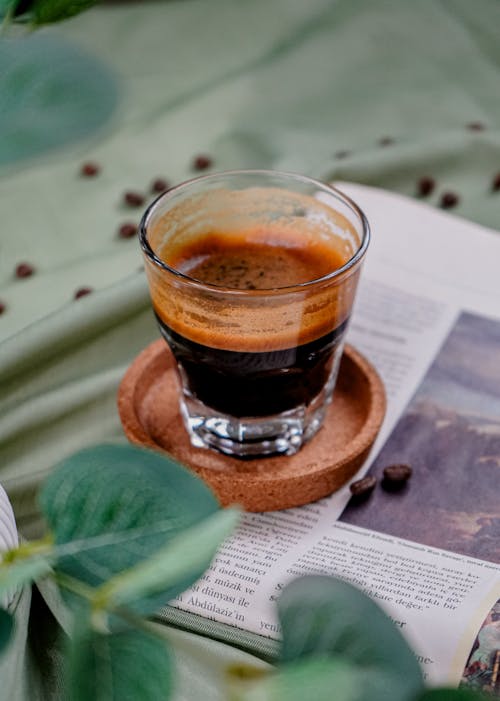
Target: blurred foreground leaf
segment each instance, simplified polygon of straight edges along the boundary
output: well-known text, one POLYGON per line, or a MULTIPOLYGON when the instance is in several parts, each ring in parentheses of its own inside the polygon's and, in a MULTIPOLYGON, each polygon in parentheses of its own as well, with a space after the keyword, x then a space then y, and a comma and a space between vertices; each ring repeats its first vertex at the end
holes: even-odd
POLYGON ((234 530, 239 518, 239 511, 235 509, 226 509, 213 515, 174 538, 166 547, 161 549, 149 559, 117 575, 98 590, 94 601, 107 608, 135 604, 139 604, 143 612, 153 612, 147 610, 148 600, 151 596, 159 594, 163 597, 164 603, 172 599, 200 577, 209 565, 222 541, 234 530))
POLYGON ((278 603, 279 616, 283 633, 281 660, 285 665, 313 658, 329 658, 336 662, 342 661, 357 668, 356 673, 363 682, 361 695, 348 696, 344 698, 379 700, 389 699, 387 682, 392 690, 389 697, 402 701, 413 699, 423 687, 423 677, 415 656, 403 637, 385 613, 370 599, 360 591, 344 581, 323 576, 307 576, 292 582, 283 592, 278 603), (370 679, 376 680, 376 686, 372 685, 370 679))
POLYGON ((136 630, 102 635, 85 626, 81 626, 76 629, 70 645, 67 663, 67 697, 73 701, 95 701, 101 699, 108 701, 157 701, 169 698, 171 687, 171 662, 165 642, 158 637, 136 630))
MULTIPOLYGON (((97 587, 123 570, 127 570, 150 557, 186 529, 200 522, 218 510, 218 504, 213 494, 203 482, 180 464, 164 455, 129 445, 101 445, 81 451, 65 460, 47 480, 41 494, 42 510, 53 533, 56 552, 60 554, 55 569, 92 587, 97 587)), ((144 609, 148 611, 166 602, 162 596, 154 600, 143 601, 144 609)))
POLYGON ((89 136, 109 119, 117 103, 117 84, 110 70, 94 57, 51 35, 34 33, 18 38, 1 37, 0 44, 0 165, 22 160, 89 136))

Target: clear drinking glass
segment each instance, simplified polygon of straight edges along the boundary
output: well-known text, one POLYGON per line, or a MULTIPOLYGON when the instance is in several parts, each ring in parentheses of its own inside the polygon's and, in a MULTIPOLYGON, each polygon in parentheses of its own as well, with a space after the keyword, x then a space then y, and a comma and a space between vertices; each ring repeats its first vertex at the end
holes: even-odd
POLYGON ((272 454, 293 454, 314 435, 322 423, 334 388, 346 329, 353 304, 359 274, 370 236, 367 220, 357 205, 335 188, 301 175, 267 171, 230 171, 199 177, 164 192, 145 212, 139 231, 153 306, 161 332, 175 357, 180 383, 180 405, 184 422, 193 446, 211 448, 236 457, 257 457, 272 454))

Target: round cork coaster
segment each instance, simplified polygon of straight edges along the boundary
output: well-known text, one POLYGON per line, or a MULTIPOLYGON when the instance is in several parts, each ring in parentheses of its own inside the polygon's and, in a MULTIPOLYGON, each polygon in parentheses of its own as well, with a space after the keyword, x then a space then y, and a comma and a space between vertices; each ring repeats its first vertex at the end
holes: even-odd
POLYGON ((345 346, 334 396, 323 425, 315 436, 294 456, 276 456, 247 460, 234 458, 209 450, 192 446, 182 421, 178 404, 179 389, 173 358, 164 340, 160 338, 142 351, 127 370, 118 390, 118 408, 125 434, 132 443, 166 452, 189 467, 211 487, 223 505, 238 504, 247 510, 257 512, 284 509, 305 504, 326 496, 338 489, 352 477, 366 458, 380 428, 385 412, 385 392, 381 379, 370 363, 351 346, 345 346))

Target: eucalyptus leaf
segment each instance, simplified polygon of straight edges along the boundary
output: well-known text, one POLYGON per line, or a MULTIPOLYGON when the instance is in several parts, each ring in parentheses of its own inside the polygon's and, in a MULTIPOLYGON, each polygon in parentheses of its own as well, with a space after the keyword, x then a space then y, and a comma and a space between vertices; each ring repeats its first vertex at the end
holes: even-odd
POLYGON ((43 555, 35 555, 25 559, 15 560, 11 562, 2 561, 0 564, 0 597, 6 593, 44 577, 52 571, 51 557, 43 555))
POLYGON ((170 697, 172 676, 170 656, 165 641, 158 637, 139 630, 129 630, 119 633, 101 634, 94 631, 87 625, 81 624, 76 629, 69 646, 66 675, 67 692, 65 698, 75 701, 166 701, 170 697))
POLYGON ((14 623, 13 617, 6 611, 0 607, 0 652, 2 652, 7 645, 8 645, 10 641, 14 623))
POLYGON ((94 605, 110 608, 139 603, 142 611, 147 612, 148 601, 152 595, 161 595, 165 603, 183 591, 201 576, 207 568, 221 543, 234 529, 238 521, 240 513, 237 509, 227 509, 216 513, 177 536, 165 547, 156 552, 152 557, 130 569, 117 575, 99 588, 95 593, 94 605))
POLYGON ((118 84, 111 70, 95 57, 53 35, 35 32, 23 37, 3 37, 0 41, 0 165, 22 160, 90 136, 110 118, 117 104, 118 96, 118 84))
POLYGON ((307 698, 316 701, 377 701, 401 701, 401 684, 394 680, 394 676, 383 670, 362 669, 346 660, 323 657, 316 659, 312 658, 298 661, 280 668, 275 672, 253 682, 233 682, 230 687, 231 697, 235 701, 302 701, 307 698))
POLYGON ((278 603, 278 611, 283 633, 281 657, 285 664, 308 658, 328 655, 337 659, 342 659, 358 667, 360 674, 367 670, 392 677, 395 690, 399 687, 399 696, 393 695, 400 701, 415 697, 416 693, 423 689, 423 677, 415 656, 403 637, 383 611, 368 597, 347 582, 324 576, 307 576, 294 581, 284 589, 278 603))
POLYGON ((420 696, 419 696, 417 701, 486 701, 492 698, 490 695, 487 696, 481 693, 465 688, 452 689, 448 688, 436 688, 427 690, 420 696))
MULTIPOLYGON (((209 488, 196 476, 174 460, 159 453, 128 445, 101 445, 81 451, 65 460, 48 479, 41 493, 41 508, 53 533, 57 552, 60 556, 54 569, 96 588, 115 575, 150 557, 186 529, 200 522, 218 510, 218 503, 209 488)), ((148 602, 147 609, 165 602, 159 598, 156 604, 148 602)))

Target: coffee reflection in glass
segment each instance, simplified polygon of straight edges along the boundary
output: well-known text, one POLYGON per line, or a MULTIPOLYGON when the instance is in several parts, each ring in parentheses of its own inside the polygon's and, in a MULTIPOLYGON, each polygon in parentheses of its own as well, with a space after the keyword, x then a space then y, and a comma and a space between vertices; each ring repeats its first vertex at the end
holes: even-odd
POLYGON ((269 171, 234 171, 201 177, 182 184, 161 195, 146 212, 141 223, 140 234, 152 302, 161 332, 174 355, 180 381, 180 405, 184 422, 193 446, 211 448, 236 457, 256 457, 273 454, 291 455, 316 433, 323 421, 334 388, 346 329, 353 304, 360 269, 369 241, 369 226, 361 210, 348 198, 333 187, 303 176, 269 171))

